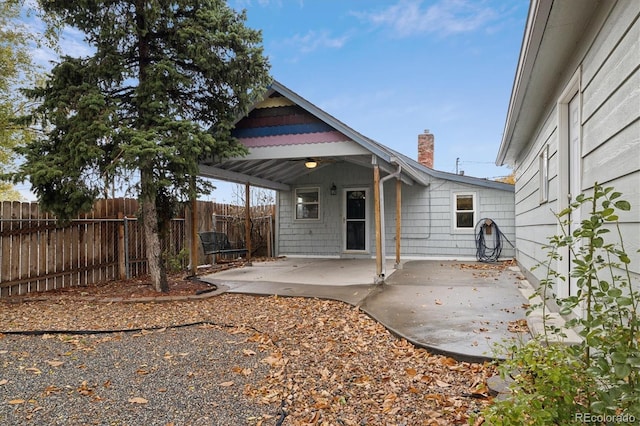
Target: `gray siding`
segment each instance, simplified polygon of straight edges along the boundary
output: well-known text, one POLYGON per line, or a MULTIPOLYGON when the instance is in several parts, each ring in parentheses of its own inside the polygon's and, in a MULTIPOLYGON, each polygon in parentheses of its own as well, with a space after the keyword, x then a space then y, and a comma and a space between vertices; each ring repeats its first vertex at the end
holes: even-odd
MULTIPOLYGON (((309 173, 297 181, 293 188, 312 187, 320 187, 320 219, 316 221, 294 221, 294 207, 293 192, 281 191, 279 195, 278 209, 279 221, 279 230, 278 253, 282 255, 323 256, 340 256, 342 252, 343 241, 342 218, 342 202, 341 191, 346 187, 364 187, 371 190, 372 172, 366 168, 342 163, 337 163, 309 173), (338 189, 338 194, 333 197, 330 193, 330 186, 335 183, 338 189)), ((375 243, 372 236, 369 241, 369 251, 375 255, 375 243)), ((373 236, 373 220, 369 221, 370 226, 369 235, 373 236)), ((368 214, 373 218, 372 207, 370 201, 368 214)), ((371 191, 369 199, 374 198, 371 191)))
MULTIPOLYGON (((511 242, 515 243, 514 214, 514 193, 510 192, 436 179, 427 187, 417 185, 409 186, 404 185, 402 191, 401 257, 418 258, 424 257, 439 258, 475 258, 476 254, 475 235, 473 231, 460 231, 454 229, 453 214, 453 198, 455 192, 475 193, 477 205, 476 223, 481 218, 492 218, 500 229, 511 242)), ((386 182, 385 187, 385 207, 386 247, 387 257, 395 254, 395 182, 386 182)), ((516 253, 507 241, 503 241, 502 258, 512 258, 516 253)))
MULTIPOLYGON (((610 9, 603 8, 592 22, 592 27, 585 34, 573 60, 568 64, 558 86, 552 89, 548 110, 543 113, 536 133, 527 150, 519 156, 516 169, 516 235, 519 261, 529 272, 536 263, 545 261, 546 253, 543 247, 549 237, 559 231, 553 212, 559 211, 561 206, 560 181, 562 162, 559 158, 559 148, 557 99, 570 79, 579 69, 581 77, 580 91, 581 99, 581 147, 582 192, 589 193, 595 182, 616 188, 632 205, 632 212, 620 215, 626 249, 632 259, 631 265, 635 274, 639 272, 640 257, 637 252, 640 247, 640 23, 640 1, 619 1, 610 9), (549 145, 549 201, 541 203, 539 197, 539 172, 538 156, 545 145, 549 145)), ((531 272, 536 280, 543 278, 544 270, 540 269, 531 272)))
MULTIPOLYGON (((446 180, 434 179, 429 186, 413 185, 402 185, 402 200, 401 255, 403 259, 416 258, 452 258, 471 259, 476 257, 475 233, 455 231, 453 225, 452 200, 454 192, 472 192, 476 194, 477 208, 477 218, 492 218, 511 242, 515 242, 514 192, 493 189, 453 182, 446 180)), ((280 191, 278 199, 278 222, 279 230, 278 251, 279 255, 324 256, 336 256, 351 257, 355 254, 343 253, 343 208, 342 191, 346 188, 368 188, 369 241, 367 257, 375 256, 375 235, 373 211, 373 174, 371 169, 347 163, 338 163, 310 173, 297 182, 292 188, 311 187, 320 187, 320 220, 309 222, 294 221, 293 217, 294 209, 293 192, 280 191), (334 182, 339 194, 332 196, 329 189, 334 182)), ((391 179, 384 184, 386 254, 388 258, 395 258, 395 180, 391 179)), ((502 258, 512 258, 516 253, 506 240, 503 246, 502 258)))

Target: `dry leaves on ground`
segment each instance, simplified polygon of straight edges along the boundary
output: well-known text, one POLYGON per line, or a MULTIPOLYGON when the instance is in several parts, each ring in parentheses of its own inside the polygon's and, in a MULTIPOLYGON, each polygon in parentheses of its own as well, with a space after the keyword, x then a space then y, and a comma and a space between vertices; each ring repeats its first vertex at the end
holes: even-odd
MULTIPOLYGON (((470 414, 488 403, 486 379, 494 373, 493 368, 487 365, 460 362, 448 357, 434 355, 392 335, 381 325, 356 308, 340 302, 299 298, 263 297, 225 294, 199 301, 156 303, 101 303, 94 301, 78 301, 71 297, 20 303, 3 303, 0 321, 0 331, 47 329, 99 330, 132 328, 145 329, 176 326, 188 323, 207 322, 220 325, 230 333, 246 336, 246 340, 258 344, 259 351, 248 350, 243 354, 248 357, 258 357, 261 363, 269 366, 269 375, 262 377, 240 368, 234 373, 254 378, 244 389, 245 396, 274 407, 274 414, 283 400, 288 413, 284 425, 319 425, 330 424, 353 425, 421 425, 466 424, 470 414)), ((100 338, 89 339, 66 336, 79 350, 91 350, 91 345, 100 344, 100 338)), ((131 404, 145 404, 142 397, 129 400, 131 404)), ((233 382, 221 382, 219 386, 234 386, 233 382)), ((259 419, 255 424, 268 424, 259 419)))

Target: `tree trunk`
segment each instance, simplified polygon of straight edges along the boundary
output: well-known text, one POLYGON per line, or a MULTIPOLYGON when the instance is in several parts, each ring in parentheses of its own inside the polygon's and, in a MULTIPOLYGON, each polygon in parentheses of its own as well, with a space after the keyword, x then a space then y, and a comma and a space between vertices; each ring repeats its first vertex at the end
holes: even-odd
POLYGON ((158 219, 155 194, 148 189, 154 186, 148 182, 153 178, 150 171, 141 170, 141 192, 140 197, 142 212, 142 218, 147 257, 148 269, 152 283, 156 291, 161 292, 168 292, 169 290, 165 266, 162 257, 162 251, 158 229, 158 219))

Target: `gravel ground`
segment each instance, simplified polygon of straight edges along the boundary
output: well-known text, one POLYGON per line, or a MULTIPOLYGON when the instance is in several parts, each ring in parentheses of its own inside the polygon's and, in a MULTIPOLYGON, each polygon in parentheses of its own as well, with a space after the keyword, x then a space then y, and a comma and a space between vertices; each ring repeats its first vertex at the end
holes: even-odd
POLYGON ((267 375, 270 366, 260 363, 258 343, 248 342, 246 336, 210 326, 190 326, 149 332, 110 333, 89 335, 46 335, 42 336, 0 335, 0 424, 17 425, 225 425, 260 424, 262 420, 271 419, 268 424, 274 424, 279 405, 261 405, 244 395, 245 385, 267 375))
POLYGON ((109 297, 140 293, 137 282, 125 282, 115 289, 85 287, 67 291, 37 295, 37 299, 19 298, 0 302, 0 425, 184 425, 321 426, 444 426, 469 424, 469 417, 491 402, 485 380, 496 372, 491 365, 460 362, 445 356, 431 354, 393 335, 357 308, 329 300, 223 294, 198 300, 152 302, 114 302, 109 297), (49 335, 24 335, 48 330, 49 335), (111 332, 124 329, 137 331, 111 332), (64 334, 53 330, 69 330, 64 334))

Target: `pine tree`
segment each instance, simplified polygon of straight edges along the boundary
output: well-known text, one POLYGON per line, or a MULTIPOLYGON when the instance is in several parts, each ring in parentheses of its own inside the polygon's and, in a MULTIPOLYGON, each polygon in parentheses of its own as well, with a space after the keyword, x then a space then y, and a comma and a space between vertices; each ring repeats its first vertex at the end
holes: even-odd
POLYGON ((246 150, 231 137, 230 131, 237 117, 245 113, 251 104, 260 97, 270 82, 268 60, 263 56, 261 33, 245 26, 246 14, 231 10, 223 0, 40 0, 43 10, 58 17, 65 24, 81 30, 86 36, 85 41, 96 50, 92 56, 77 58, 66 56, 54 67, 44 87, 29 90, 27 95, 41 103, 32 118, 34 124, 46 130, 46 137, 40 138, 21 151, 26 160, 15 179, 29 179, 43 207, 64 219, 90 209, 96 199, 114 177, 139 176, 138 192, 150 275, 156 291, 168 291, 168 285, 162 259, 159 233, 166 229, 169 206, 205 189, 203 182, 193 185, 200 159, 211 156, 221 158, 245 154, 246 150))

